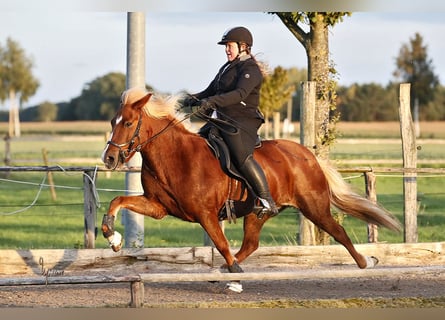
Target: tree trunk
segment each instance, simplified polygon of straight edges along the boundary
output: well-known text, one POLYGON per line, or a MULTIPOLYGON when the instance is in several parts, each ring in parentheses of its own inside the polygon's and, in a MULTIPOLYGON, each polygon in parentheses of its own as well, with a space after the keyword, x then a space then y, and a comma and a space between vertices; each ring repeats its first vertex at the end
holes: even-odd
MULTIPOLYGON (((310 14, 309 22, 311 31, 307 32, 298 26, 299 18, 296 19, 287 13, 282 13, 276 13, 292 33, 304 47, 307 55, 308 63, 308 81, 312 81, 316 82, 315 132, 315 153, 317 157, 324 159, 329 158, 329 146, 332 139, 330 124, 330 110, 335 89, 330 78, 329 39, 328 29, 329 24, 325 18, 330 13, 320 13, 310 14)), ((330 239, 327 233, 323 232, 318 228, 314 229, 315 241, 319 244, 328 244, 330 239)))
POLYGON ((329 134, 329 114, 330 104, 328 83, 329 85, 329 54, 328 31, 328 25, 323 21, 323 16, 319 14, 316 20, 311 22, 310 44, 307 46, 306 50, 308 57, 308 80, 317 82, 317 90, 316 94, 317 98, 315 118, 316 138, 315 144, 316 146, 315 152, 317 156, 327 160, 329 153, 329 146, 324 144, 325 141, 329 134))
POLYGON ((264 126, 264 133, 265 139, 269 139, 270 137, 270 124, 268 112, 266 112, 264 116, 265 120, 265 122, 263 128, 264 126))
POLYGON ((21 134, 20 129, 19 110, 17 101, 16 97, 16 93, 14 89, 10 89, 9 94, 10 105, 9 122, 9 133, 10 137, 20 137, 21 134))
POLYGON ((280 139, 280 112, 273 112, 273 138, 276 139, 280 139))
MULTIPOLYGON (((308 80, 317 82, 316 89, 316 100, 315 123, 315 154, 319 157, 325 159, 329 158, 329 146, 324 143, 329 134, 329 114, 330 106, 328 82, 329 84, 329 53, 328 30, 328 25, 323 21, 323 16, 319 14, 316 20, 311 22, 311 31, 309 44, 306 49, 308 60, 308 80)), ((330 243, 330 238, 328 234, 316 226, 314 232, 316 244, 326 245, 330 243)))

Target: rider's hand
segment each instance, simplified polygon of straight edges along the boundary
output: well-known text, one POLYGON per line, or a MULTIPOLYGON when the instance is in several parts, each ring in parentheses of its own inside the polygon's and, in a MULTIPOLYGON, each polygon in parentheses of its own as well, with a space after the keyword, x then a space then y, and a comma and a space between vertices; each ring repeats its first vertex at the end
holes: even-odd
POLYGON ((199 105, 199 100, 193 96, 191 95, 187 95, 184 99, 182 105, 184 107, 191 107, 199 105))
POLYGON ((199 112, 207 114, 209 111, 214 110, 215 110, 215 108, 214 104, 207 100, 207 99, 203 99, 199 101, 199 108, 198 110, 199 112))

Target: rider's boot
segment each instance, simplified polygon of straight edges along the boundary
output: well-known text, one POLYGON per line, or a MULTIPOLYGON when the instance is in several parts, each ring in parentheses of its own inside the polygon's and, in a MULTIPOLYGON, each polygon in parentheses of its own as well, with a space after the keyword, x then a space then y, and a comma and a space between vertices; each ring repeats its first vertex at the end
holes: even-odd
POLYGON ((261 207, 253 208, 259 219, 263 218, 266 214, 272 217, 277 215, 279 211, 270 193, 269 187, 264 173, 260 166, 253 157, 254 156, 250 155, 239 169, 248 182, 259 199, 261 207))

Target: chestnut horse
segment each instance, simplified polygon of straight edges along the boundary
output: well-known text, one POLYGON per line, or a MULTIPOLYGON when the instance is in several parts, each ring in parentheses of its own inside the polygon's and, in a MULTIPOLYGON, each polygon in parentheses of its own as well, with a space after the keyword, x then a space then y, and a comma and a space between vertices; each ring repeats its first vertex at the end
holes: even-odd
MULTIPOLYGON (((231 192, 233 179, 224 173, 217 158, 201 136, 188 130, 174 115, 179 97, 166 98, 154 96, 139 89, 130 89, 123 93, 120 108, 111 122, 112 133, 101 158, 109 170, 119 168, 137 152, 142 154, 141 180, 144 191, 142 195, 126 196, 118 196, 111 201, 107 214, 103 217, 102 228, 104 237, 108 239, 113 250, 118 251, 121 247, 121 235, 114 231, 114 221, 119 210, 123 208, 157 219, 170 215, 189 222, 199 223, 207 233, 226 262, 230 272, 243 272, 239 264, 258 248, 260 232, 264 224, 270 217, 259 219, 255 213, 247 214, 244 218, 243 229, 244 235, 241 247, 235 255, 231 253, 228 242, 219 223, 218 214, 231 192)), ((396 230, 400 229, 400 223, 384 209, 363 197, 353 192, 337 171, 326 162, 317 159, 310 150, 300 144, 287 140, 264 140, 261 147, 255 150, 254 157, 264 169, 272 195, 281 210, 289 206, 298 208, 304 216, 329 234, 347 249, 359 268, 373 267, 377 262, 377 258, 364 256, 357 252, 344 229, 331 215, 331 205, 345 213, 368 222, 396 230)))

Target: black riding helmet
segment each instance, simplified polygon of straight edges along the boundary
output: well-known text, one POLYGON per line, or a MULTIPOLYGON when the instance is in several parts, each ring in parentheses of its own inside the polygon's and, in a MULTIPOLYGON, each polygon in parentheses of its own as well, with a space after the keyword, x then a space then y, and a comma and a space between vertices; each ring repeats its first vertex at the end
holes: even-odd
POLYGON ((228 30, 223 34, 221 41, 217 42, 219 43, 217 44, 224 45, 229 42, 244 43, 250 48, 253 44, 253 38, 251 33, 247 28, 243 27, 239 26, 241 27, 235 27, 228 30))

